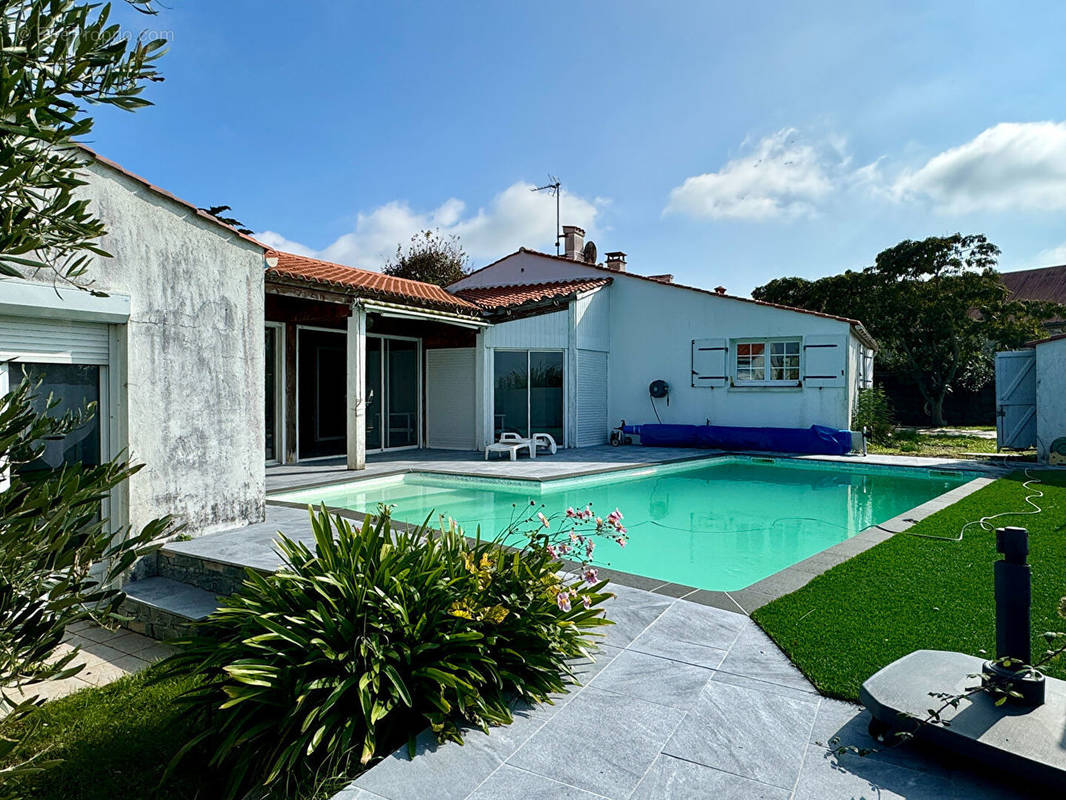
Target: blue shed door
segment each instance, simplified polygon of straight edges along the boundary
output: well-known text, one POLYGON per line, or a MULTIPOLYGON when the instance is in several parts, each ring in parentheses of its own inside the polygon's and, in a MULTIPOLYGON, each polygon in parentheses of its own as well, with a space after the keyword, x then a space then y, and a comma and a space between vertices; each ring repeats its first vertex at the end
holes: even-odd
POLYGON ((995 368, 997 428, 997 446, 1001 449, 1026 449, 1036 445, 1036 382, 1035 349, 996 353, 995 368))

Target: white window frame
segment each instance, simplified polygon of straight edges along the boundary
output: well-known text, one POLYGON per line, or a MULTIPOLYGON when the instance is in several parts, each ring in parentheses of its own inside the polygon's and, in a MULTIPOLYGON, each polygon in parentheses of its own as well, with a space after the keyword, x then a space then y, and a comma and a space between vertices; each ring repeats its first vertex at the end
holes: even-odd
POLYGON ((496 351, 505 352, 522 352, 526 354, 527 379, 527 429, 532 436, 533 432, 531 421, 531 404, 530 387, 528 380, 531 353, 561 353, 563 357, 563 440, 565 442, 570 427, 569 422, 569 411, 570 407, 569 396, 570 376, 568 348, 534 347, 499 347, 488 349, 492 354, 492 378, 490 384, 492 388, 492 399, 490 417, 491 422, 490 435, 493 442, 496 436, 495 403, 495 355, 496 351))
POLYGON ((796 336, 784 336, 782 337, 750 337, 734 339, 730 342, 733 353, 730 367, 733 384, 738 387, 796 387, 801 385, 803 372, 803 338, 796 336), (795 343, 797 348, 796 375, 795 379, 783 379, 775 380, 767 378, 759 380, 744 379, 740 378, 739 362, 741 345, 750 344, 763 344, 764 375, 769 374, 771 367, 770 362, 772 345, 778 343, 795 343))

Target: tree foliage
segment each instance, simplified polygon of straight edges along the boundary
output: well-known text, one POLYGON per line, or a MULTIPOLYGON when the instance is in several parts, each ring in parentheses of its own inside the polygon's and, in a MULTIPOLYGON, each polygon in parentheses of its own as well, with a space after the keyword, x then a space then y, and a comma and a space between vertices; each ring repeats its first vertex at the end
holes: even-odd
POLYGON ((228 205, 218 205, 199 209, 213 216, 221 222, 235 229, 242 234, 250 235, 254 232, 249 229, 241 222, 236 218, 228 214, 233 209, 228 205))
MULTIPOLYGON (((107 255, 97 244, 105 225, 90 211, 87 200, 76 197, 76 189, 85 183, 77 174, 86 157, 72 143, 92 131, 93 119, 85 113, 87 105, 102 104, 132 111, 150 104, 140 96, 147 81, 161 81, 155 63, 164 51, 164 40, 130 41, 110 18, 110 7, 65 0, 6 0, 0 2, 2 62, 0 66, 0 215, 0 274, 18 276, 25 270, 52 269, 57 278, 78 283, 95 255, 107 255)), ((151 12, 148 2, 130 2, 138 10, 151 12)))
MULTIPOLYGON (((0 493, 0 715, 8 711, 13 719, 28 716, 39 703, 27 685, 70 677, 82 668, 73 664, 77 650, 56 659, 55 652, 70 624, 90 618, 102 619, 115 610, 123 595, 112 584, 174 526, 168 518, 153 521, 140 531, 115 530, 102 509, 111 492, 139 469, 120 457, 100 465, 67 464, 55 469, 20 470, 40 457, 46 441, 61 438, 87 424, 95 412, 94 406, 57 417, 47 413, 59 400, 49 397, 44 413, 35 408, 35 385, 25 378, 13 390, 0 398, 0 462, 5 468, 7 485, 0 493)), ((17 743, 0 738, 0 763, 17 743)), ((0 769, 0 782, 4 776, 21 768, 0 769)))
POLYGON ((401 245, 397 246, 395 257, 387 262, 383 272, 388 275, 447 286, 465 277, 469 272, 467 268, 469 258, 463 249, 458 236, 454 235, 443 236, 439 231, 425 230, 412 236, 406 248, 401 245))
POLYGON ((1056 304, 1011 299, 995 268, 1000 250, 984 236, 955 234, 916 241, 906 240, 878 254, 874 266, 813 281, 793 277, 776 279, 752 292, 754 298, 862 320, 879 344, 878 363, 913 383, 921 395, 934 425, 944 425, 943 406, 946 395, 958 387, 979 388, 991 379, 994 351, 1016 347, 1043 334, 1045 322, 1064 313, 1056 304))

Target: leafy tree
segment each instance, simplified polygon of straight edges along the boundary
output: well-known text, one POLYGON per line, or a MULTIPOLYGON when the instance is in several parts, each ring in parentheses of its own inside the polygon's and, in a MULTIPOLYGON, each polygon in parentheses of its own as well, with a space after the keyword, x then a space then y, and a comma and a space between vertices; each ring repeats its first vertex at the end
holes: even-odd
POLYGON ((753 291, 754 298, 860 319, 880 343, 879 363, 913 383, 923 399, 933 425, 944 426, 943 407, 946 395, 958 387, 979 388, 991 379, 994 350, 1015 347, 1042 334, 1044 322, 1063 313, 1055 304, 1010 299, 995 267, 1000 250, 984 236, 955 234, 916 241, 907 240, 878 254, 875 266, 813 281, 796 278, 779 278, 753 291))
POLYGON ((242 234, 251 235, 253 231, 244 226, 239 220, 225 213, 232 211, 230 205, 218 205, 199 209, 213 216, 221 222, 235 229, 242 234))
POLYGON ((405 250, 402 245, 398 245, 394 259, 388 261, 383 271, 388 275, 447 286, 465 277, 469 272, 467 268, 469 258, 462 248, 459 237, 453 234, 445 237, 439 231, 425 230, 413 235, 405 250))
MULTIPOLYGON (((0 274, 18 276, 25 269, 52 269, 57 277, 77 284, 95 255, 107 255, 96 241, 104 234, 104 223, 89 210, 87 200, 76 197, 76 189, 85 182, 77 176, 84 157, 72 144, 92 130, 93 120, 85 112, 86 105, 103 104, 131 111, 150 104, 140 96, 146 82, 162 80, 154 65, 164 51, 165 40, 131 41, 122 35, 119 25, 109 23, 110 7, 69 0, 3 0, 0 4, 0 49, 2 53, 0 88, 0 213, 0 274)), ((149 2, 129 0, 136 9, 151 13, 149 2)))
MULTIPOLYGON (((29 716, 39 703, 26 685, 75 675, 82 666, 73 664, 77 651, 54 657, 68 625, 90 618, 105 619, 124 596, 112 585, 136 559, 150 551, 155 541, 174 531, 169 517, 153 521, 138 533, 114 529, 100 510, 109 493, 139 469, 120 457, 100 465, 67 464, 55 469, 23 469, 40 457, 47 441, 61 438, 87 424, 95 412, 94 406, 58 417, 48 413, 59 401, 48 397, 42 412, 35 385, 26 378, 0 400, 0 460, 5 472, 6 487, 0 493, 0 714, 16 718, 29 716)), ((5 762, 17 743, 0 737, 0 763, 5 762)), ((0 770, 0 783, 20 770, 42 766, 25 764, 0 770)))

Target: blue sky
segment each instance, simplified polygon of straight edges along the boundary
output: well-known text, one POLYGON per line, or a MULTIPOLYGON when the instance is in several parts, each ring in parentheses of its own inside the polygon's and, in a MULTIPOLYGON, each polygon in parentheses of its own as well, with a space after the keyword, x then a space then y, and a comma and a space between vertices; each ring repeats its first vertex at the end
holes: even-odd
POLYGON ((636 273, 673 273, 682 282, 743 293, 777 275, 819 276, 872 263, 876 253, 900 240, 956 231, 985 233, 1002 248, 1001 269, 1066 263, 1066 59, 1060 57, 1066 7, 1055 3, 793 3, 465 2, 385 3, 170 0, 155 18, 114 9, 126 30, 164 30, 171 47, 161 64, 166 81, 147 90, 156 106, 131 114, 99 110, 91 144, 103 154, 193 203, 229 203, 238 217, 272 244, 372 269, 420 227, 458 233, 477 267, 522 246, 552 251, 555 203, 528 190, 552 172, 564 182, 563 223, 582 224, 601 251, 624 250, 636 273))

